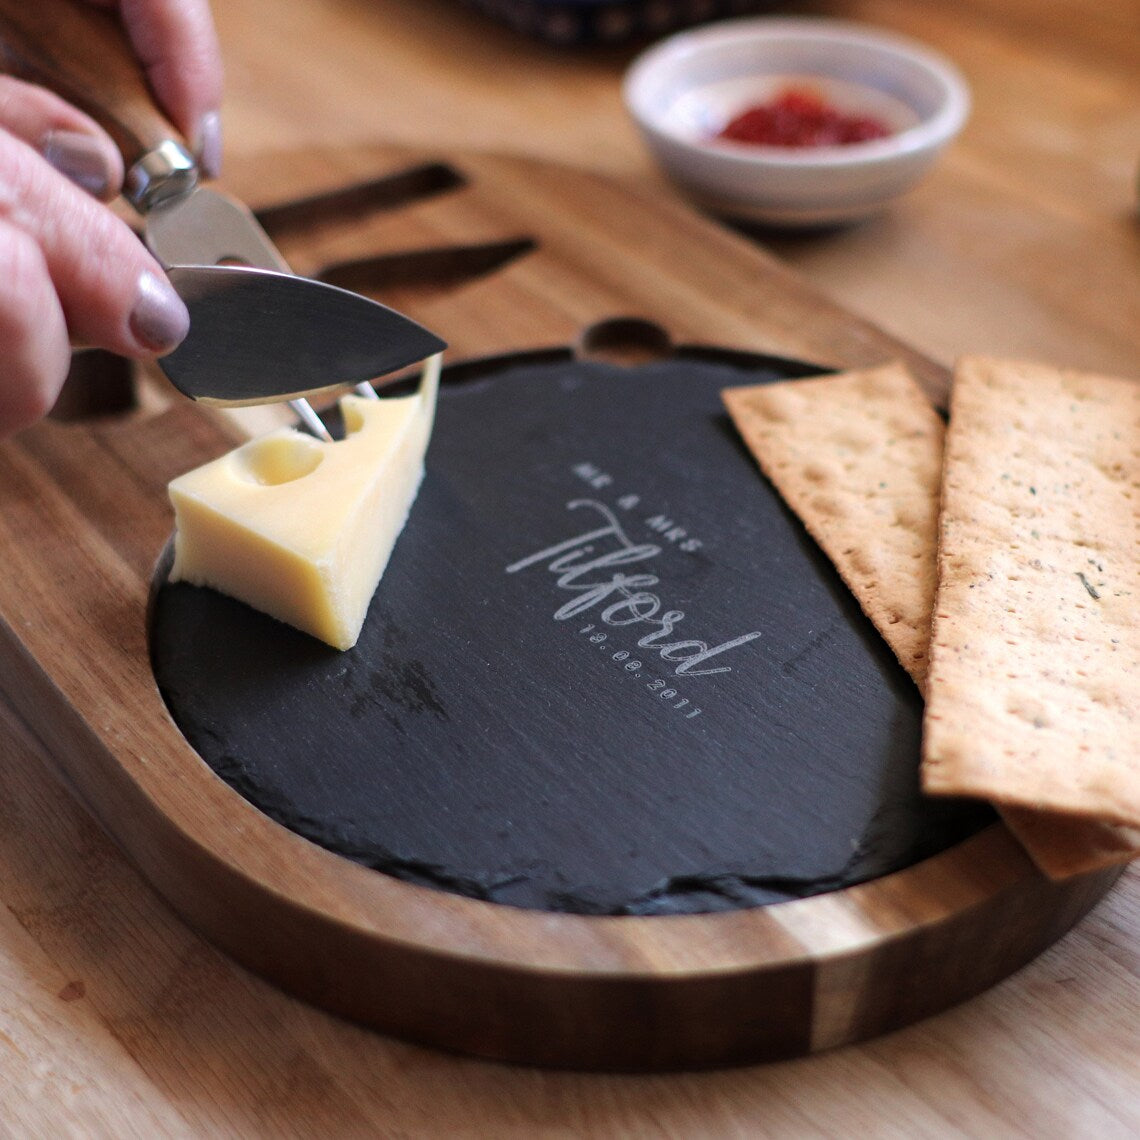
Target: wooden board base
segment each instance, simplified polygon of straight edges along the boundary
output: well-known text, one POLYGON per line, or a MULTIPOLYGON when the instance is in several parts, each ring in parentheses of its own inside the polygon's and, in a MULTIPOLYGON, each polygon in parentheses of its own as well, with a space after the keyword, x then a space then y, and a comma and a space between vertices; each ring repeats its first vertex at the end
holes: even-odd
MULTIPOLYGON (((0 585, 0 679, 5 695, 48 747, 78 794, 151 882, 190 923, 246 965, 307 1000, 402 1037, 480 1055, 545 1065, 640 1070, 714 1065, 803 1054, 895 1028, 975 994, 1029 960, 1075 922, 1115 880, 1115 870, 1059 884, 1042 879, 1003 828, 995 824, 939 855, 870 882, 806 899, 726 913, 646 917, 560 914, 492 904, 396 880, 322 849, 269 820, 219 779, 188 745, 163 706, 148 658, 146 614, 150 576, 171 529, 164 485, 172 476, 229 448, 241 433, 233 424, 147 385, 133 411, 43 424, 0 448, 0 541, 7 561, 0 585)), ((836 366, 909 358, 936 395, 945 378, 938 368, 823 300, 745 242, 636 187, 517 160, 471 155, 438 162, 425 155, 379 150, 368 153, 300 156, 272 164, 282 207, 265 215, 298 270, 349 280, 408 312, 452 341, 455 360, 521 350, 609 355, 657 350, 654 340, 777 354, 836 366)), ((234 188, 260 187, 261 164, 234 188)))

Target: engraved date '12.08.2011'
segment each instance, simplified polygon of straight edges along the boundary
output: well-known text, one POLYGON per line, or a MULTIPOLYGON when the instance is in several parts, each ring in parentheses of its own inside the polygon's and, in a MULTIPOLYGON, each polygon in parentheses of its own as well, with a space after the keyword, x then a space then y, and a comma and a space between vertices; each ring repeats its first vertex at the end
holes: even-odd
MULTIPOLYGON (((645 659, 655 657, 671 666, 671 676, 687 680, 732 671, 722 655, 758 639, 762 633, 753 630, 712 646, 702 639, 678 639, 676 631, 686 614, 680 610, 666 608, 660 596, 649 589, 660 584, 660 577, 649 573, 627 573, 624 568, 656 559, 665 548, 653 542, 637 542, 628 535, 617 511, 632 512, 642 504, 640 495, 628 494, 617 497, 612 507, 596 498, 572 498, 565 507, 587 518, 586 528, 573 536, 513 562, 505 568, 508 575, 543 566, 556 577, 556 588, 573 595, 554 610, 552 619, 563 623, 581 619, 574 627, 586 643, 598 648, 624 676, 643 682, 645 690, 687 719, 698 717, 704 711, 681 693, 677 681, 652 675, 655 671, 645 659)), ((657 513, 640 520, 661 540, 686 553, 695 553, 703 544, 669 517, 657 513)), ((590 463, 577 463, 572 469, 575 476, 597 491, 612 486, 613 478, 590 463)))

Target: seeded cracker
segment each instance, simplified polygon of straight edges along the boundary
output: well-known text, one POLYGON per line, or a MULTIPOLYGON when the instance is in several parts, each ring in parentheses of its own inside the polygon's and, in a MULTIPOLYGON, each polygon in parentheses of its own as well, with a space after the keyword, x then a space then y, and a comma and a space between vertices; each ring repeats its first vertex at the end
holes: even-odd
POLYGON ((841 374, 728 390, 722 396, 737 427, 764 472, 827 555, 904 666, 920 685, 926 670, 931 601, 935 587, 935 543, 944 424, 901 364, 841 374))
MULTIPOLYGON (((890 366, 826 377, 727 390, 723 396, 731 416, 758 463, 833 562, 873 623, 921 688, 925 674, 935 582, 937 529, 944 433, 943 423, 903 365, 890 366), (881 573, 866 573, 868 550, 881 550, 889 544, 891 557, 878 556, 881 573), (843 479, 827 478, 828 492, 819 489, 819 471, 833 462, 843 479), (852 447, 851 424, 861 424, 858 446, 852 447)), ((1004 811, 1004 820, 1044 872, 1058 878, 1125 861, 1140 852, 1140 831, 1025 809, 1004 811)))
POLYGON ((1140 384, 1026 364, 971 358, 961 362, 956 373, 944 468, 939 565, 924 732, 924 786, 932 793, 983 796, 1001 804, 1052 810, 1140 827, 1140 526, 1140 384))

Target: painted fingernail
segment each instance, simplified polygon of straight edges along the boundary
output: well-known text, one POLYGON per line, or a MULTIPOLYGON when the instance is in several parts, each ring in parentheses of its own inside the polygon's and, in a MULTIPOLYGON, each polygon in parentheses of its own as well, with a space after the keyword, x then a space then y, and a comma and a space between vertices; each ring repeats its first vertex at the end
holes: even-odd
POLYGON ((220 173, 222 161, 222 140, 221 119, 218 112, 214 111, 204 115, 200 121, 197 137, 195 141, 199 165, 202 172, 207 178, 216 178, 220 173))
POLYGON ((83 133, 63 130, 52 130, 41 139, 40 152, 53 167, 71 181, 96 197, 104 198, 111 189, 112 172, 105 149, 97 140, 83 133))
POLYGON ((189 329, 189 315, 185 305, 168 281, 145 270, 140 276, 137 298, 129 319, 130 331, 143 348, 159 355, 173 350, 185 337, 189 329))

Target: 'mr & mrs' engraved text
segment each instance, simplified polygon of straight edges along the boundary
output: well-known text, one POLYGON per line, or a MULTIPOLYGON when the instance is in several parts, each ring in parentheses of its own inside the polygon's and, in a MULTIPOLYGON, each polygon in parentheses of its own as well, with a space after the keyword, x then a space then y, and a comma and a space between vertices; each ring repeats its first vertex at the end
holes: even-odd
POLYGON ((596 608, 598 620, 610 627, 651 627, 636 642, 638 647, 657 652, 662 660, 674 665, 673 674, 690 678, 732 671, 730 665, 701 666, 760 637, 760 632, 748 632, 717 645, 694 639, 677 640, 675 631, 685 616, 682 610, 664 609, 662 599, 647 588, 658 585, 660 578, 648 573, 627 573, 625 568, 650 561, 661 553, 661 546, 633 541, 625 532, 613 511, 602 503, 591 499, 576 499, 567 503, 568 510, 585 510, 597 515, 602 524, 506 566, 509 575, 543 564, 550 573, 557 575, 556 587, 573 595, 553 613, 554 620, 565 621, 596 608))

